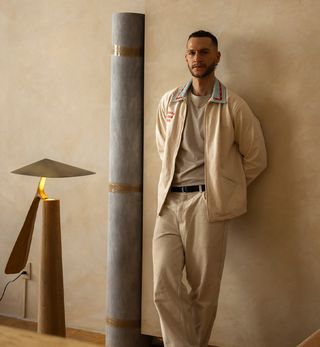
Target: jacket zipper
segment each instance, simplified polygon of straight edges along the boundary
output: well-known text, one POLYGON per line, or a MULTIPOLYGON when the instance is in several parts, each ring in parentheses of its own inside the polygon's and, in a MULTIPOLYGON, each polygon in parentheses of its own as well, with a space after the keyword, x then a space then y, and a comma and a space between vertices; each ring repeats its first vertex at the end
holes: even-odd
POLYGON ((209 195, 207 191, 208 187, 207 182, 207 154, 208 150, 207 147, 208 143, 207 138, 207 110, 208 104, 207 104, 204 111, 205 130, 204 133, 204 175, 205 187, 205 191, 204 193, 206 198, 207 204, 207 217, 209 220, 209 207, 208 209, 209 201, 209 195))
MULTIPOLYGON (((179 139, 178 144, 175 150, 176 150, 174 156, 174 165, 176 161, 176 158, 179 150, 182 138, 182 134, 184 129, 187 113, 187 104, 186 106, 186 110, 185 110, 183 123, 181 129, 180 128, 179 139)), ((169 188, 171 185, 173 178, 175 170, 175 165, 174 166, 173 164, 173 168, 171 173, 170 174, 170 183, 169 188)), ((170 187, 169 189, 166 194, 166 197, 168 193, 170 189, 170 187)), ((185 101, 186 100, 182 101, 185 102, 185 101)))

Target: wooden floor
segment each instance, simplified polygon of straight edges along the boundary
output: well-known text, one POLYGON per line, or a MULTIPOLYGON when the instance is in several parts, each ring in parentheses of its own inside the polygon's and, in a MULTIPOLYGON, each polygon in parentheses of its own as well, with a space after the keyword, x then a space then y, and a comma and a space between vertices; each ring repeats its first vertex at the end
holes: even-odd
MULTIPOLYGON (((67 328, 67 337, 77 340, 87 342, 94 343, 98 345, 105 345, 105 338, 104 334, 92 332, 76 329, 71 328, 67 328)), ((37 331, 37 323, 35 322, 19 319, 3 316, 0 315, 0 325, 29 330, 30 331, 37 331)), ((159 347, 164 346, 161 344, 154 344, 149 347, 159 347)))
MULTIPOLYGON (((71 328, 67 328, 67 337, 75 340, 93 343, 100 345, 105 346, 105 338, 104 334, 94 333, 94 332, 76 329, 71 328)), ((4 325, 10 327, 29 330, 32 331, 37 331, 37 323, 21 319, 14 318, 2 316, 0 316, 0 325, 4 325)), ((150 347, 159 347, 163 346, 163 345, 158 338, 154 338, 150 347)), ((219 347, 217 346, 207 346, 210 347, 219 347)))
MULTIPOLYGON (((100 345, 105 345, 105 338, 104 334, 92 332, 76 329, 71 328, 67 328, 67 337, 70 338, 82 341, 94 343, 100 345)), ((0 316, 0 325, 1 325, 34 331, 38 330, 37 329, 37 324, 34 322, 18 319, 2 316, 0 316)))
MULTIPOLYGON (((71 328, 67 328, 67 337, 75 340, 87 342, 94 343, 98 345, 105 345, 105 336, 104 334, 87 331, 76 329, 71 328)), ((32 331, 37 331, 37 323, 35 322, 19 319, 3 316, 0 315, 0 325, 29 330, 32 331)), ((150 347, 160 347, 164 345, 160 341, 160 339, 154 338, 153 343, 150 347)), ((217 346, 207 346, 210 347, 219 347, 217 346)))
MULTIPOLYGON (((87 342, 94 343, 98 345, 105 345, 105 335, 100 333, 91 332, 72 328, 67 328, 67 337, 77 340, 87 342)), ((29 330, 32 331, 37 331, 37 323, 25 320, 8 317, 0 315, 0 325, 29 330)), ((160 339, 154 338, 153 343, 150 347, 160 347, 164 345, 160 341, 160 339)), ((219 347, 217 346, 207 346, 210 347, 219 347)))

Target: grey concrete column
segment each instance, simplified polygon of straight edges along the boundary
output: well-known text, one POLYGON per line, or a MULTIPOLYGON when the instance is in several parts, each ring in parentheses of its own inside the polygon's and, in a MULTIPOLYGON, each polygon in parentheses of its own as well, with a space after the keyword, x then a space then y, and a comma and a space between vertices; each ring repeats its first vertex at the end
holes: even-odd
POLYGON ((144 15, 131 13, 119 13, 113 15, 112 24, 112 35, 113 49, 111 75, 111 101, 109 147, 109 210, 108 233, 107 262, 107 306, 106 329, 106 347, 142 347, 147 345, 148 339, 140 334, 141 316, 140 310, 141 304, 141 250, 142 228, 142 184, 143 162, 143 104, 144 34, 144 15))

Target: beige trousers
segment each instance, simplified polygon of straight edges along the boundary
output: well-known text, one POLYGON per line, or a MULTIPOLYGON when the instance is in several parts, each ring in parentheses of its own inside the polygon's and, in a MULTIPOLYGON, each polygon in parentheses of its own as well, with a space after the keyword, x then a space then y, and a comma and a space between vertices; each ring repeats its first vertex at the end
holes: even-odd
POLYGON ((226 250, 226 241, 227 235, 226 222, 207 223, 207 218, 205 193, 197 192, 195 193, 169 193, 161 215, 157 217, 153 240, 154 297, 154 301, 159 315, 165 347, 207 347, 216 313, 221 280, 226 250), (184 267, 186 271, 186 278, 191 289, 187 290, 182 281, 184 267))

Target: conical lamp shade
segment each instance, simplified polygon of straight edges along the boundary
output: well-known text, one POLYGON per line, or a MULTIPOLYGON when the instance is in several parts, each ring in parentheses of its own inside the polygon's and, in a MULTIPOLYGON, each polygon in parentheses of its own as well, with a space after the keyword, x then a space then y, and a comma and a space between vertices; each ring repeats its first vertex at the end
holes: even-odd
POLYGON ((95 173, 87 170, 66 164, 56 161, 49 159, 43 159, 41 160, 13 171, 11 172, 15 174, 43 177, 55 178, 72 177, 90 175, 95 173))

